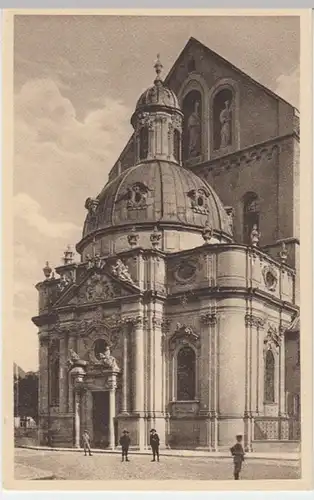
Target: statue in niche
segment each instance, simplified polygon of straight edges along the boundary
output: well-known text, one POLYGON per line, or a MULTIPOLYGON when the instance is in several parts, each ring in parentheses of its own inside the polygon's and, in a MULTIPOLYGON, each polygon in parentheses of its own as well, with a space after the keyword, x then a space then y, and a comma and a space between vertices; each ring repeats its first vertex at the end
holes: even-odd
POLYGON ((115 358, 111 355, 109 346, 108 345, 105 349, 104 353, 99 353, 99 357, 103 364, 109 367, 111 370, 116 371, 120 371, 115 358))
POLYGON ((199 108, 200 108, 200 102, 195 100, 194 106, 194 110, 191 114, 188 119, 187 125, 188 133, 188 149, 189 157, 197 157, 200 153, 201 125, 201 120, 199 108))
POLYGON ((260 240, 261 234, 258 229, 257 224, 254 224, 250 235, 251 243, 251 245, 255 247, 258 246, 260 240))
POLYGON ((219 117, 221 126, 220 134, 221 136, 220 148, 224 148, 226 147, 230 144, 231 140, 231 107, 230 103, 227 99, 225 102, 225 106, 222 110, 219 117))

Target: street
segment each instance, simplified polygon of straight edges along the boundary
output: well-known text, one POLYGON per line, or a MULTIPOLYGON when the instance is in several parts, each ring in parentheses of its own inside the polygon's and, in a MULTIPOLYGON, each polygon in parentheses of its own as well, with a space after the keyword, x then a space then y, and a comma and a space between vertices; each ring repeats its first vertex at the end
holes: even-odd
MULTIPOLYGON (((121 457, 117 454, 97 453, 92 456, 84 456, 84 453, 72 452, 34 450, 16 448, 15 453, 15 469, 17 474, 19 467, 28 466, 51 472, 57 480, 134 480, 138 479, 149 480, 181 480, 224 480, 233 479, 233 468, 232 459, 205 457, 185 457, 161 456, 160 462, 151 463, 151 455, 130 454, 130 462, 121 463, 121 457)), ((244 480, 283 479, 299 479, 299 467, 295 464, 285 461, 271 461, 252 459, 248 458, 244 464, 240 479, 244 480)))

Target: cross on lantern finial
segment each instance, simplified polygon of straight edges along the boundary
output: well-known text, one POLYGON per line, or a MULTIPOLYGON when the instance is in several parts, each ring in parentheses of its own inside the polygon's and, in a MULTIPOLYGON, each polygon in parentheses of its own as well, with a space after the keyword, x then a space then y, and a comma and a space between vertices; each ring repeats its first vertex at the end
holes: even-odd
POLYGON ((160 54, 157 54, 157 59, 154 66, 156 73, 157 76, 156 77, 154 83, 162 82, 160 75, 161 72, 163 68, 163 66, 160 60, 160 54))

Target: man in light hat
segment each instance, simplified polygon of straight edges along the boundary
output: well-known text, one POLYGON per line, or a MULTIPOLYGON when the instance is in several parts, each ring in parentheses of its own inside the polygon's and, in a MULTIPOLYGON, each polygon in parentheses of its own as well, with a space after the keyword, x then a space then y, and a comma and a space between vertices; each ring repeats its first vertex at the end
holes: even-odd
POLYGON ((87 450, 89 454, 89 456, 92 456, 90 444, 91 440, 89 433, 87 429, 85 429, 82 436, 83 446, 85 456, 87 456, 87 450))
POLYGON ((157 455, 157 460, 159 463, 159 448, 160 440, 158 434, 157 434, 155 429, 151 429, 150 434, 150 445, 152 449, 153 457, 153 458, 152 462, 156 461, 156 457, 157 455))
POLYGON ((120 444, 122 448, 122 459, 121 461, 123 462, 125 457, 125 461, 129 461, 128 456, 128 452, 131 440, 130 441, 129 432, 125 429, 124 428, 122 436, 120 438, 120 444))
POLYGON ((234 478, 235 480, 239 480, 239 476, 242 466, 242 464, 244 460, 244 455, 245 455, 243 447, 241 443, 242 443, 242 434, 241 436, 240 434, 236 436, 236 440, 237 440, 236 444, 230 448, 231 453, 233 457, 234 465, 234 478))

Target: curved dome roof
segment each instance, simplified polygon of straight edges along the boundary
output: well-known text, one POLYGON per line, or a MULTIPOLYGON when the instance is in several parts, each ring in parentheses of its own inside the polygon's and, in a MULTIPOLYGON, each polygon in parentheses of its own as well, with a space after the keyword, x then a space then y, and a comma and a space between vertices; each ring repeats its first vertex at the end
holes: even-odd
POLYGON ((145 109, 151 106, 159 106, 173 108, 180 111, 180 106, 177 97, 173 91, 163 85, 157 85, 155 84, 143 92, 137 102, 136 111, 138 111, 142 108, 145 109))
POLYGON ((232 235, 227 214, 219 198, 208 184, 191 171, 172 162, 159 160, 151 160, 128 169, 111 182, 107 184, 97 198, 93 213, 87 216, 84 227, 83 238, 96 231, 102 229, 116 228, 128 225, 136 225, 137 229, 141 224, 174 225, 180 227, 201 228, 208 222, 214 231, 222 232, 230 236, 232 235))
POLYGON ((177 96, 172 90, 165 86, 163 81, 160 76, 163 67, 161 63, 158 54, 157 56, 157 60, 154 67, 156 72, 156 76, 154 81, 154 85, 145 90, 140 97, 137 102, 135 110, 132 117, 131 122, 133 122, 134 116, 143 111, 143 112, 155 109, 160 107, 165 108, 171 109, 182 114, 181 111, 177 96))

